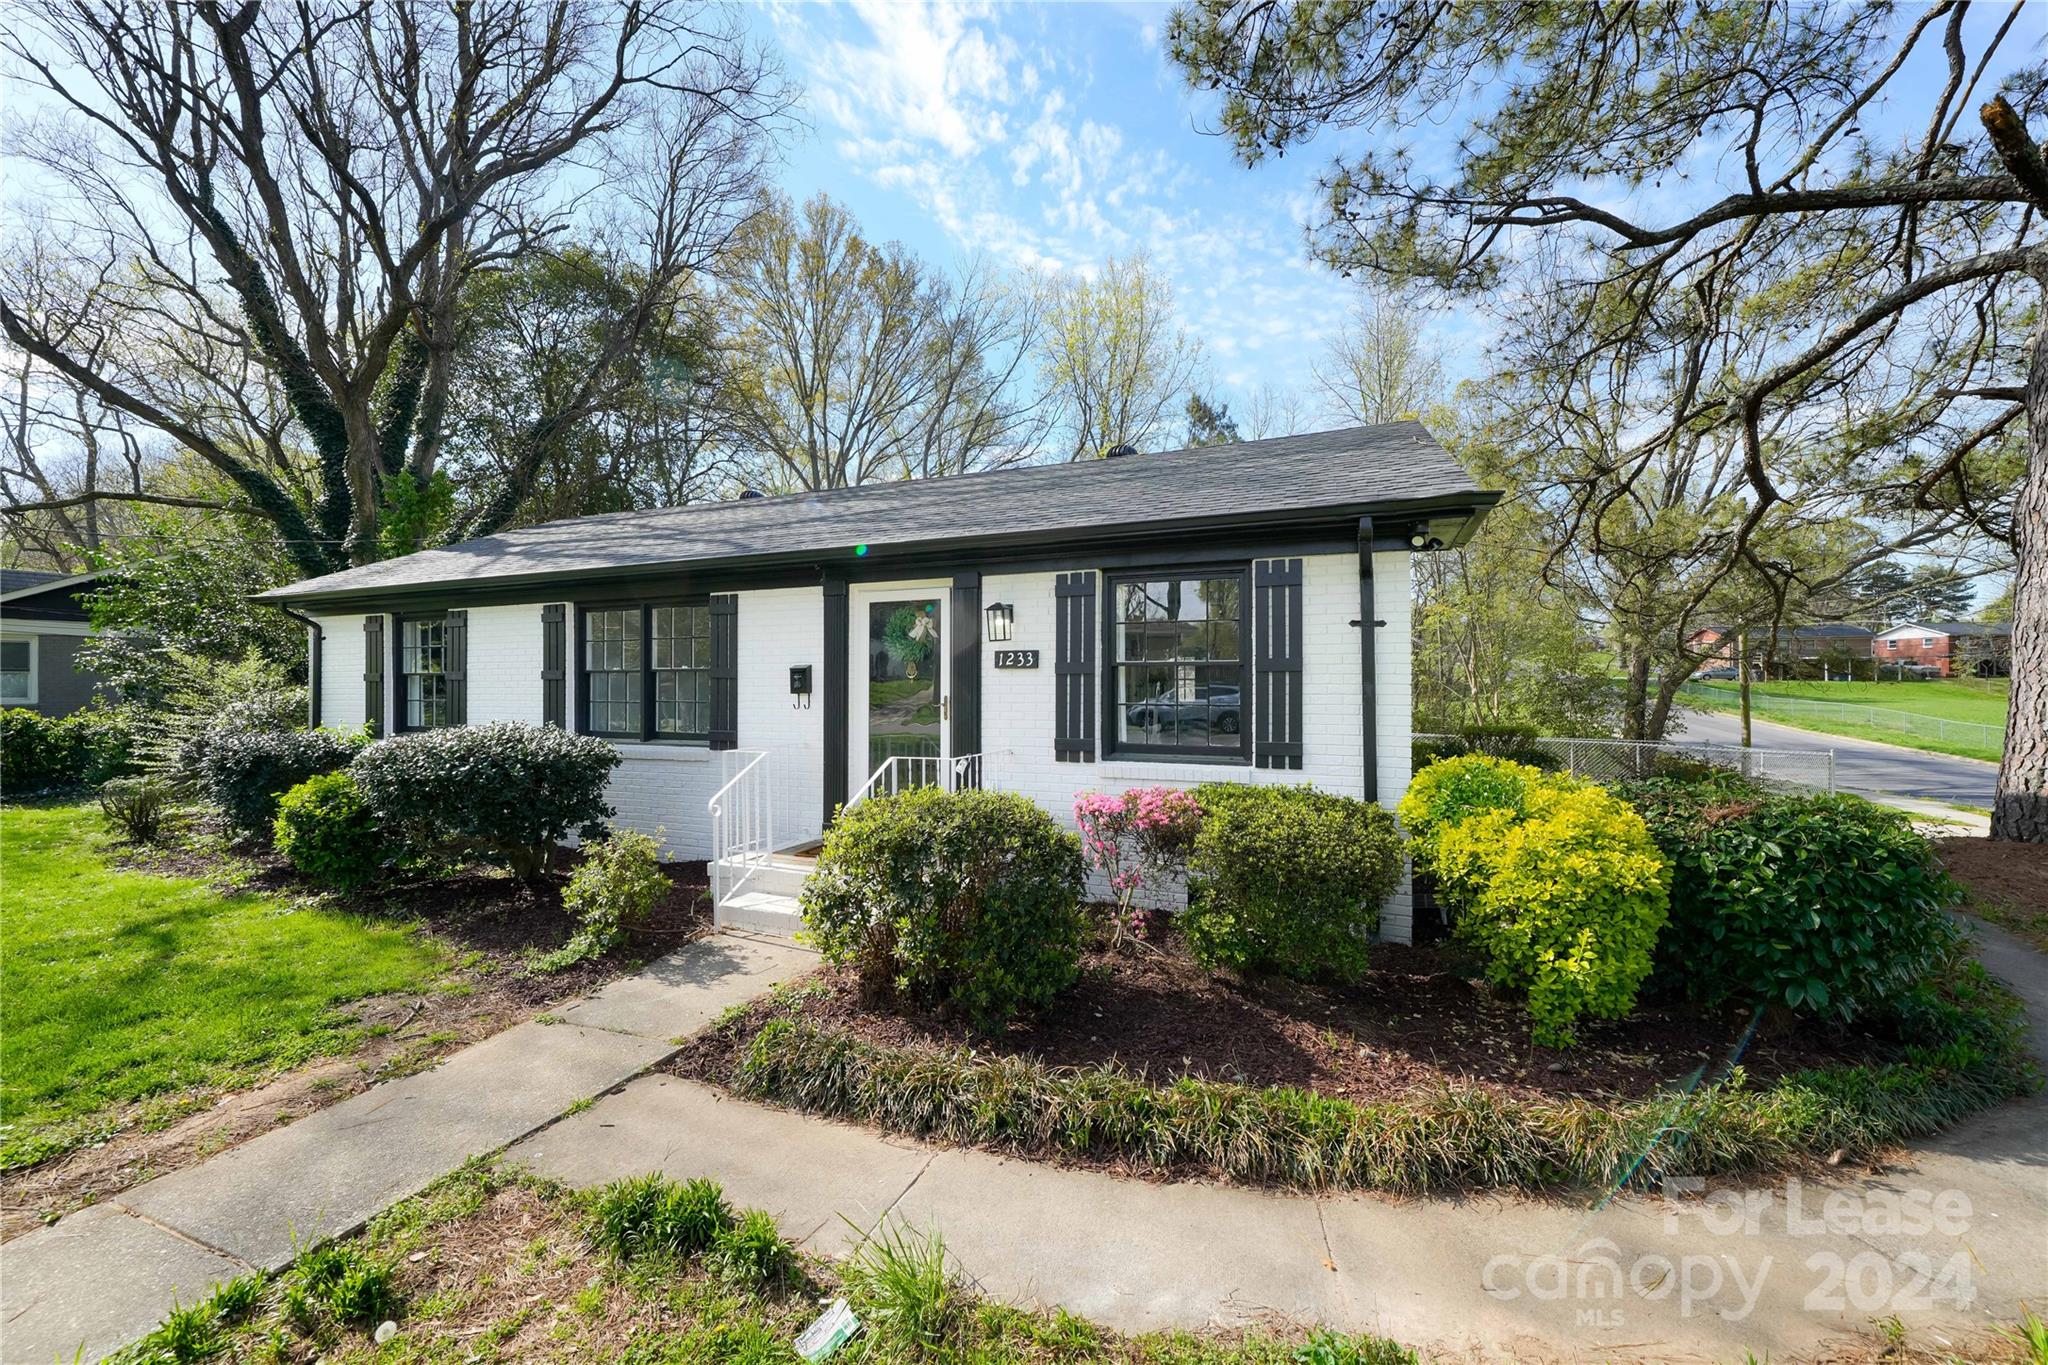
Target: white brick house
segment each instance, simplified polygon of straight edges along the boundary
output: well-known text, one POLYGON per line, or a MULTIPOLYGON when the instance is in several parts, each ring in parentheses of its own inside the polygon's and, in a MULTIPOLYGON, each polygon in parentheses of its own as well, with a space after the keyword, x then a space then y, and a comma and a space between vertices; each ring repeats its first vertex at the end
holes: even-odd
MULTIPOLYGON (((723 914, 744 921, 745 890, 772 895, 796 868, 769 855, 814 843, 838 808, 878 786, 934 780, 1023 792, 1065 821, 1076 792, 1211 781, 1300 782, 1393 805, 1410 778, 1410 555, 1460 545, 1498 495, 1478 490, 1417 423, 1400 423, 1259 442, 551 523, 300 582, 265 596, 311 621, 317 715, 327 726, 370 724, 380 733, 499 719, 558 724, 610 739, 623 755, 609 795, 620 823, 663 834, 672 856, 715 860, 723 914)), ((1405 892, 1381 909, 1381 935, 1406 940, 1411 921, 1405 892)))

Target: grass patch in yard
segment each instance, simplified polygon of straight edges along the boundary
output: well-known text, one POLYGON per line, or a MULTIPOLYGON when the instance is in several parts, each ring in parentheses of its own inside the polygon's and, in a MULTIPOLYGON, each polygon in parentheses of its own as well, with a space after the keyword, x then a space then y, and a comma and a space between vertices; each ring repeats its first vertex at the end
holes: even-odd
MULTIPOLYGON (((1933 680, 1910 682, 1838 682, 1796 681, 1760 682, 1752 685, 1752 708, 1755 718, 1820 733, 1873 740, 1926 751, 1998 762, 2002 753, 2000 741, 2007 717, 2010 690, 1994 680, 1933 680), (1866 724, 1853 714, 1856 708, 1987 727, 1992 734, 1980 736, 1963 730, 1940 735, 1938 727, 1874 715, 1866 724), (1802 703, 1830 703, 1829 707, 1808 707, 1802 703)), ((1681 703, 1719 711, 1739 711, 1740 693, 1736 683, 1694 682, 1680 692, 1681 703)))
POLYGON ((120 1108, 153 1099, 174 1115, 173 1095, 245 1082, 254 1075, 348 1049, 364 1031, 335 1006, 367 995, 424 987, 447 967, 446 954, 422 934, 270 895, 221 892, 201 880, 120 869, 107 862, 108 835, 97 808, 81 804, 31 804, 0 807, 0 949, 7 967, 0 981, 0 1122, 0 1170, 34 1163, 113 1131, 120 1108))

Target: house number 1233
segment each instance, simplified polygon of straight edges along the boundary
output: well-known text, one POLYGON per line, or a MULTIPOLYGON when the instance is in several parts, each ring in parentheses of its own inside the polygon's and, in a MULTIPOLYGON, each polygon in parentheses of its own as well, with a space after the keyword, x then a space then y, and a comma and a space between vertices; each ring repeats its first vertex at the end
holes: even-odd
POLYGON ((1036 650, 999 649, 994 652, 994 666, 999 669, 1037 669, 1040 665, 1040 651, 1036 650))

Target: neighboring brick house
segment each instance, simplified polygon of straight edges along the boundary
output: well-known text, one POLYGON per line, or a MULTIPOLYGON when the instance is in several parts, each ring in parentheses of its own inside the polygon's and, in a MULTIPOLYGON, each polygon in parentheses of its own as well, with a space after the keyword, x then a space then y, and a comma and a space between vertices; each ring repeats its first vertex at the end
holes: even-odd
POLYGON ((1880 663, 1915 664, 1938 667, 1943 676, 2001 677, 2010 674, 2011 623, 1951 622, 1908 622, 1887 630, 1876 637, 1873 653, 1880 663))
POLYGON ((77 665, 78 652, 92 632, 83 598, 97 585, 98 574, 6 569, 0 571, 0 707, 24 707, 52 716, 67 715, 84 707, 105 685, 98 675, 77 665))
MULTIPOLYGON (((748 919, 726 914, 730 886, 766 886, 765 863, 815 842, 839 809, 887 774, 1022 792, 1066 822, 1077 792, 1216 781, 1303 783, 1393 805, 1409 782, 1411 556, 1462 545, 1499 495, 1480 490, 1418 423, 1406 422, 1279 439, 579 519, 513 531, 308 580, 263 596, 312 616, 315 710, 325 724, 395 731, 505 719, 560 725, 610 740, 624 757, 609 791, 622 823, 663 835, 673 856, 712 859, 721 923, 793 923, 789 906, 748 919), (733 809, 747 809, 757 834, 720 833, 733 809)), ((1381 908, 1381 933, 1406 941, 1412 918, 1405 889, 1381 908)))
MULTIPOLYGON (((1867 628, 1841 623, 1825 623, 1778 631, 1770 657, 1770 670, 1775 677, 1791 676, 1802 662, 1814 667, 1835 666, 1847 671, 1854 661, 1871 659, 1874 633, 1867 628)), ((1696 671, 1736 667, 1736 629, 1725 625, 1709 625, 1688 636, 1688 645, 1695 650, 1713 646, 1696 671)), ((1761 677, 1766 665, 1765 632, 1751 631, 1747 650, 1761 677)))

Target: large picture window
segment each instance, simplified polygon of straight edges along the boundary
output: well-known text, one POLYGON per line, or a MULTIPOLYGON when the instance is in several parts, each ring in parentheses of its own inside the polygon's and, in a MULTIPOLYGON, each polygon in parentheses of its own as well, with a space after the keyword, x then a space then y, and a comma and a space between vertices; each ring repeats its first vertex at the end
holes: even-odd
POLYGON ((582 611, 582 728, 588 733, 611 738, 638 740, 706 740, 711 726, 711 630, 708 603, 689 603, 593 608, 582 611))
POLYGON ((1248 755, 1249 736, 1245 723, 1246 673, 1245 577, 1242 571, 1111 577, 1109 631, 1111 733, 1116 751, 1196 756, 1248 755))
POLYGON ((404 618, 399 653, 402 705, 401 726, 408 731, 444 727, 452 724, 450 680, 447 675, 447 624, 444 617, 404 618))

